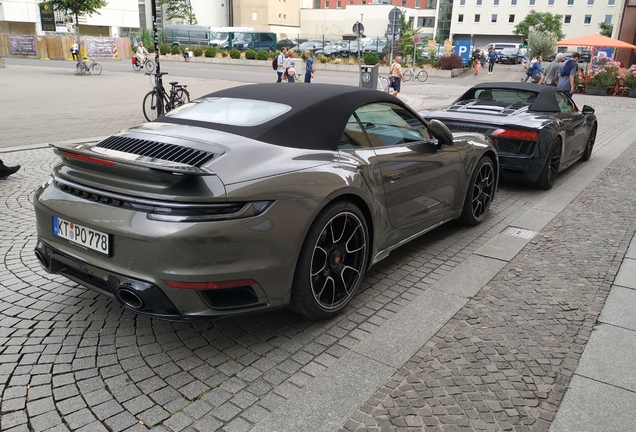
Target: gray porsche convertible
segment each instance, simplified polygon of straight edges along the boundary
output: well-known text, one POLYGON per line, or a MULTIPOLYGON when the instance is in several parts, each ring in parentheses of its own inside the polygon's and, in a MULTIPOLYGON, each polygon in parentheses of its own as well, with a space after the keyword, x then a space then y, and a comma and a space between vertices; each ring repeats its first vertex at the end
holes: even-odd
POLYGON ((381 92, 344 86, 257 84, 223 90, 195 100, 154 121, 121 132, 97 143, 56 146, 53 151, 60 158, 50 178, 37 192, 34 200, 38 237, 35 253, 43 268, 116 299, 127 309, 152 318, 189 321, 290 306, 295 312, 314 318, 326 318, 341 311, 352 299, 367 269, 404 243, 454 218, 473 225, 483 221, 497 190, 498 156, 489 138, 476 133, 452 133, 438 120, 428 123, 397 98, 381 92))

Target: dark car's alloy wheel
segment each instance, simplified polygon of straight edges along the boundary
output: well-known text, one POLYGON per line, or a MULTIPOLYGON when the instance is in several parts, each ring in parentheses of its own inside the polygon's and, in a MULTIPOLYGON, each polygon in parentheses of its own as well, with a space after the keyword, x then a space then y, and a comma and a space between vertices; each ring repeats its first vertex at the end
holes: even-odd
POLYGON ((558 137, 553 143, 546 161, 546 164, 543 169, 536 184, 540 189, 550 189, 554 184, 559 170, 562 150, 561 146, 561 142, 558 137))
POLYGON ((483 157, 479 162, 474 172, 467 192, 461 217, 462 222, 471 225, 475 225, 481 222, 484 218, 491 204, 495 191, 495 172, 492 160, 488 157, 483 157))
POLYGON ((365 272, 369 248, 368 233, 365 218, 355 205, 345 202, 340 202, 329 207, 320 214, 310 230, 300 255, 296 271, 294 288, 292 292, 291 306, 296 312, 314 318, 324 318, 334 315, 345 307, 353 297, 365 272))
POLYGON ((590 158, 592 153, 597 131, 597 128, 596 123, 592 128, 588 137, 587 144, 584 152, 581 158, 582 161, 588 161, 590 158))

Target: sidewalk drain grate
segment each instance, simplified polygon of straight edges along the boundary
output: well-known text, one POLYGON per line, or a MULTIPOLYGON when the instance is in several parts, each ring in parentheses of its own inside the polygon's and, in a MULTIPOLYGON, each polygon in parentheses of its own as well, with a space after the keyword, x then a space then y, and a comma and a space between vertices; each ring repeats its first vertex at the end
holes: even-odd
POLYGON ((536 231, 535 231, 512 227, 509 227, 508 229, 503 232, 503 234, 530 240, 531 239, 538 234, 537 233, 536 231))

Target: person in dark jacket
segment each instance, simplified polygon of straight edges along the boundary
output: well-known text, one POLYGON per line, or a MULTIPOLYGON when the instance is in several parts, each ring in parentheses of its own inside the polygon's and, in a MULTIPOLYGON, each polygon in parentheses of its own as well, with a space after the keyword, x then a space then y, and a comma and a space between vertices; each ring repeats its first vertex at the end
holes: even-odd
POLYGON ((0 180, 5 180, 8 176, 13 174, 17 172, 21 167, 20 165, 12 166, 7 166, 4 164, 2 160, 0 160, 0 180))
POLYGON ((314 67, 313 65, 314 61, 312 57, 311 56, 311 52, 307 50, 304 54, 305 54, 306 64, 305 74, 304 81, 306 83, 310 83, 312 78, 314 77, 314 67))
POLYGON ((497 58, 497 54, 493 48, 491 47, 489 50, 488 56, 488 61, 489 65, 488 70, 488 74, 492 74, 495 62, 496 62, 497 58))

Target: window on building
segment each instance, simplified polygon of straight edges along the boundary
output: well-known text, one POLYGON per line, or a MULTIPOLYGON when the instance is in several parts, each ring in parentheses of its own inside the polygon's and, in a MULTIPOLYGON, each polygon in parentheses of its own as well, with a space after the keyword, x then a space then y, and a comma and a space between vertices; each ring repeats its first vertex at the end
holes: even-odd
POLYGON ((499 0, 493 0, 493 4, 494 6, 498 6, 499 4, 499 0))
POLYGON ((417 26, 420 27, 434 27, 435 23, 435 18, 433 17, 418 17, 417 26))
POLYGON ((402 0, 402 7, 406 7, 407 0, 406 2, 406 0, 402 0))
POLYGON ((352 5, 353 4, 353 0, 349 0, 349 3, 347 4, 352 5))
POLYGON ((614 6, 615 4, 615 0, 608 0, 608 6, 614 6))
POLYGON ((278 17, 278 22, 282 22, 282 14, 279 14, 278 17))
POLYGON ((362 0, 362 4, 365 5, 366 3, 367 5, 366 0, 362 0))
POLYGON ((511 4, 512 6, 516 6, 517 4, 517 0, 511 0, 511 4))
POLYGON ((460 6, 464 6, 465 4, 465 0, 460 0, 460 6))
POLYGON ((286 14, 284 14, 283 17, 283 22, 286 23, 286 14))
POLYGON ((415 8, 419 8, 421 7, 421 3, 420 0, 416 0, 415 7, 415 8))
POLYGON ((591 24, 592 16, 593 15, 585 15, 584 20, 584 24, 588 25, 591 24))
POLYGON ((492 14, 491 17, 491 23, 496 23, 497 21, 497 14, 492 14))
POLYGON ((314 0, 314 8, 316 9, 320 9, 321 7, 320 0, 314 0))
POLYGON ((594 0, 587 0, 587 5, 589 6, 593 6, 594 4, 594 0))
POLYGON ((572 16, 570 15, 565 15, 564 20, 564 24, 570 24, 571 22, 571 20, 572 16))
POLYGON ((327 0, 325 3, 325 8, 329 8, 329 1, 327 0))
POLYGON ((482 4, 482 0, 476 0, 476 4, 477 6, 481 6, 482 4))
POLYGON ((458 17, 458 21, 459 23, 463 23, 464 21, 464 16, 463 14, 459 14, 458 17))
POLYGON ((574 4, 574 0, 567 0, 567 5, 569 6, 573 6, 574 4))
POLYGON ((508 22, 510 23, 514 23, 515 21, 515 15, 510 13, 508 22))
POLYGON ((603 21, 607 24, 611 24, 612 23, 612 19, 613 15, 605 15, 605 21, 603 21))
POLYGON ((479 23, 480 21, 480 14, 475 14, 474 17, 474 21, 475 23, 479 23))
MULTIPOLYGON (((145 3, 142 3, 138 4, 139 17, 140 25, 141 28, 146 28, 146 20, 145 3)), ((55 14, 56 16, 56 24, 57 22, 57 14, 55 14)))
POLYGON ((341 1, 339 0, 337 2, 337 8, 341 8, 341 1))
POLYGON ((425 8, 427 9, 431 9, 435 10, 437 7, 437 0, 426 0, 425 4, 425 8))
POLYGON ((555 0, 548 0, 548 6, 554 6, 554 4, 555 0))
POLYGON ((257 21, 258 20, 258 16, 257 12, 252 12, 252 19, 253 21, 257 21))
POLYGON ((536 0, 529 0, 529 5, 531 6, 535 6, 536 0))

